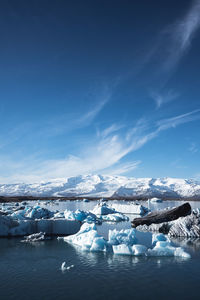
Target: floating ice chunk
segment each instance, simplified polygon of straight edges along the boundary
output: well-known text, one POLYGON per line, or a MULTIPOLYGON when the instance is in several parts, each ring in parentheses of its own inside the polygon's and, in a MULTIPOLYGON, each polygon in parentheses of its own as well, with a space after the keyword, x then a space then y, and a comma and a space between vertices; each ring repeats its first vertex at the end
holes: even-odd
POLYGON ((64 241, 71 243, 80 247, 81 247, 82 250, 97 251, 106 251, 107 246, 107 242, 102 236, 97 233, 97 229, 95 224, 94 223, 92 224, 84 223, 81 227, 80 231, 77 234, 66 237, 64 237, 64 241))
POLYGON ((97 222, 98 224, 98 219, 95 214, 92 214, 94 213, 78 210, 77 210, 74 212, 73 212, 69 210, 65 210, 64 213, 65 218, 68 220, 77 220, 83 222, 83 221, 86 222, 90 223, 95 222, 95 223, 97 222))
POLYGON ((64 271, 66 270, 66 262, 63 262, 61 266, 61 270, 64 271))
POLYGON ((35 205, 37 206, 32 207, 27 210, 25 215, 27 215, 25 216, 31 219, 41 219, 43 218, 48 219, 53 217, 54 215, 54 213, 49 210, 45 208, 39 207, 41 206, 35 205))
POLYGON ((157 242, 169 242, 169 238, 163 234, 161 233, 159 234, 153 234, 152 237, 152 245, 155 246, 157 242))
POLYGON ((66 210, 65 209, 64 214, 65 219, 70 220, 75 220, 75 216, 74 212, 73 212, 69 210, 66 210))
POLYGON ((154 234, 152 237, 152 245, 154 246, 153 249, 148 249, 147 254, 149 256, 178 256, 188 258, 190 258, 190 255, 184 251, 181 247, 176 247, 172 246, 170 241, 169 238, 162 234, 154 234))
POLYGON ((89 199, 86 198, 82 200, 85 202, 89 202, 89 199))
POLYGON ((102 220, 106 221, 119 222, 124 221, 128 221, 129 219, 128 217, 121 213, 112 213, 114 214, 102 215, 101 218, 102 220))
POLYGON ((23 210, 19 210, 14 212, 11 214, 11 216, 13 219, 22 220, 26 219, 25 212, 27 211, 23 210))
POLYGON ((127 229, 123 230, 123 229, 119 231, 115 229, 113 230, 109 230, 108 235, 108 241, 111 245, 115 245, 124 244, 131 246, 137 242, 136 237, 136 233, 134 228, 130 229, 127 229))
POLYGON ((123 255, 131 255, 133 254, 132 251, 131 247, 125 244, 121 244, 117 245, 113 245, 113 248, 112 246, 114 254, 123 255))
POLYGON ((57 212, 54 214, 54 218, 57 218, 55 219, 60 218, 65 218, 64 212, 57 212))
POLYGON ((137 244, 132 246, 132 251, 135 256, 143 256, 145 255, 147 251, 147 247, 143 245, 137 244))
POLYGON ((155 197, 151 199, 150 202, 153 203, 161 203, 162 201, 163 200, 155 197))
POLYGON ((71 265, 66 267, 66 262, 63 262, 61 266, 61 269, 63 273, 64 271, 69 270, 75 266, 73 265, 71 265))
POLYGON ((41 241, 48 240, 52 239, 50 237, 46 236, 46 233, 44 232, 40 232, 38 233, 32 234, 28 236, 25 237, 23 241, 22 239, 22 242, 36 242, 41 241))
POLYGON ((90 251, 96 252, 99 251, 105 251, 106 249, 106 245, 107 243, 103 237, 99 236, 100 237, 96 237, 93 241, 90 249, 90 251))
POLYGON ((111 207, 109 207, 105 202, 101 202, 97 204, 91 212, 96 215, 106 215, 116 213, 115 209, 111 207))
POLYGON ((143 215, 149 211, 150 210, 146 207, 142 205, 133 203, 129 204, 114 203, 110 206, 114 209, 119 212, 127 214, 134 214, 143 215))

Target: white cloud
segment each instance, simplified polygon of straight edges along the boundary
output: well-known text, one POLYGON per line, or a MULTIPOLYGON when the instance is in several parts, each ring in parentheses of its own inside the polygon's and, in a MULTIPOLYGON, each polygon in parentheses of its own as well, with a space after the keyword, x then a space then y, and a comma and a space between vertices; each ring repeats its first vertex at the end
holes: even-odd
POLYGON ((164 104, 168 103, 178 98, 179 96, 180 95, 176 92, 172 90, 168 90, 168 91, 163 93, 159 92, 153 92, 151 93, 151 97, 153 98, 156 104, 156 107, 159 108, 164 104))
POLYGON ((75 156, 70 155, 63 159, 49 160, 40 160, 32 158, 19 162, 9 162, 10 159, 2 158, 4 165, 0 165, 0 175, 4 172, 4 176, 0 177, 1 182, 18 182, 22 181, 27 182, 33 182, 55 178, 73 176, 82 174, 95 173, 119 174, 126 173, 137 168, 140 162, 136 161, 129 161, 124 164, 120 161, 130 153, 139 149, 147 143, 158 136, 161 132, 185 123, 200 119, 200 110, 197 110, 170 118, 158 121, 153 125, 147 126, 148 122, 143 119, 139 120, 134 128, 121 136, 115 132, 105 137, 100 135, 92 139, 92 143, 82 150, 79 155, 75 156), (7 168, 5 175, 5 164, 7 168))
POLYGON ((194 153, 198 152, 198 148, 196 144, 197 143, 192 142, 189 148, 188 149, 190 152, 194 154, 194 153))
POLYGON ((182 57, 187 51, 189 48, 191 44, 191 42, 195 34, 200 27, 200 0, 195 0, 197 1, 193 1, 193 3, 191 7, 184 17, 174 24, 168 28, 165 32, 169 38, 169 39, 166 40, 167 44, 167 52, 168 56, 165 61, 164 66, 167 70, 169 70, 175 67, 179 62, 182 57))

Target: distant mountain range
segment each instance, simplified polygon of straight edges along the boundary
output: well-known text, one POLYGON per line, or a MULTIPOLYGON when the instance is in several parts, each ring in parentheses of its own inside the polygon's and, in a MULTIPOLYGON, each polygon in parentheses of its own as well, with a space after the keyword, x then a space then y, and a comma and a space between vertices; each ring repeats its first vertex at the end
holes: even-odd
POLYGON ((0 196, 19 196, 56 197, 105 197, 128 198, 149 198, 153 197, 170 198, 200 198, 200 182, 187 179, 165 178, 159 178, 155 179, 151 178, 129 178, 122 176, 96 175, 83 175, 81 176, 55 179, 50 181, 44 182, 27 184, 23 183, 15 184, 0 184, 0 196))

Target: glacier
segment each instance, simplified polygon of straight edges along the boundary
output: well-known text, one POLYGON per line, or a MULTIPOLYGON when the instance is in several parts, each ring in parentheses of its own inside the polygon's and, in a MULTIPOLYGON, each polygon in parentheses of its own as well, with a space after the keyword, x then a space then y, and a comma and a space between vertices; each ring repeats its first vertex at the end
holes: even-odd
POLYGON ((98 175, 79 175, 81 176, 63 178, 53 179, 49 181, 44 181, 37 183, 27 183, 5 184, 0 184, 0 196, 29 196, 46 197, 50 196, 59 197, 103 197, 126 198, 136 197, 155 198, 181 198, 192 197, 190 198, 200 197, 200 182, 190 179, 166 178, 128 178, 124 176, 98 175))

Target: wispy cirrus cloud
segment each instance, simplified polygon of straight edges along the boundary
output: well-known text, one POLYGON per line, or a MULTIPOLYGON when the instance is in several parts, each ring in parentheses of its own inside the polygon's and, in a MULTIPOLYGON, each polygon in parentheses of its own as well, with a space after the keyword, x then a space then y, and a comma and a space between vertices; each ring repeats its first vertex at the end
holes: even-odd
MULTIPOLYGON (((146 144, 160 135, 164 131, 173 128, 182 124, 194 121, 200 119, 200 109, 183 114, 151 123, 143 118, 139 120, 134 128, 125 131, 125 134, 120 134, 120 130, 112 132, 108 135, 98 135, 93 138, 92 143, 80 151, 79 155, 69 155, 66 157, 61 159, 49 160, 40 159, 35 160, 32 158, 29 160, 18 162, 8 163, 6 164, 12 168, 7 170, 8 173, 3 176, 5 177, 0 177, 1 182, 18 182, 22 181, 29 182, 45 180, 61 177, 75 176, 82 174, 92 173, 123 174, 135 169, 141 164, 141 161, 129 161, 123 162, 129 153, 133 152, 140 149, 146 144), (15 169, 13 174, 12 165, 14 165, 15 169)), ((1 166, 0 167, 0 173, 2 173, 1 166)), ((3 160, 5 163, 5 158, 3 160)))
POLYGON ((155 101, 157 109, 159 109, 162 105, 170 102, 176 99, 180 96, 179 93, 176 92, 172 90, 168 90, 167 92, 162 92, 164 93, 158 92, 152 92, 151 95, 152 99, 155 101))
POLYGON ((196 143, 192 142, 189 147, 188 150, 192 153, 194 154, 198 152, 199 150, 196 143))
POLYGON ((149 63, 154 62, 153 68, 155 73, 153 77, 152 88, 151 86, 150 96, 155 102, 157 110, 163 106, 163 105, 175 100, 179 97, 179 93, 169 88, 168 87, 166 92, 166 87, 174 71, 176 70, 182 59, 188 52, 192 44, 192 41, 200 28, 200 0, 194 0, 192 4, 189 9, 184 16, 172 24, 166 27, 160 34, 156 42, 149 58, 149 63))
POLYGON ((176 22, 165 31, 165 33, 168 37, 168 47, 167 52, 168 56, 164 64, 164 68, 165 67, 167 71, 173 68, 178 64, 180 60, 190 47, 191 45, 192 40, 199 29, 200 27, 200 0, 195 0, 197 1, 193 1, 192 5, 188 11, 185 16, 176 22))

